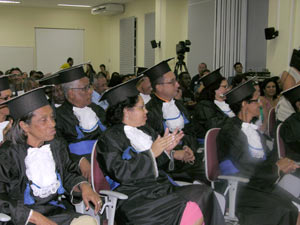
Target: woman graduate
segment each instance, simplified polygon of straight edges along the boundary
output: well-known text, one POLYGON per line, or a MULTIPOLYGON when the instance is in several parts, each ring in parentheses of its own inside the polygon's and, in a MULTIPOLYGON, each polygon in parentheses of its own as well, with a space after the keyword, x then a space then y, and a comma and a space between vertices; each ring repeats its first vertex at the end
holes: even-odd
POLYGON ((258 131, 258 126, 251 123, 252 119, 260 115, 258 96, 254 94, 255 90, 251 80, 235 88, 226 94, 226 100, 232 110, 236 116, 227 120, 221 129, 217 137, 218 157, 220 161, 221 174, 237 174, 249 178, 249 183, 243 185, 239 183, 239 188, 237 198, 237 216, 241 225, 271 225, 295 225, 297 222, 299 205, 300 201, 276 185, 277 182, 283 173, 289 173, 295 170, 299 167, 295 162, 287 158, 283 158, 278 160, 277 151, 270 151, 267 147, 263 138, 258 131))
POLYGON ((38 88, 2 103, 8 106, 10 113, 14 120, 12 127, 9 132, 7 141, 1 146, 0 153, 0 183, 5 185, 7 191, 1 190, 1 195, 0 208, 2 212, 10 215, 14 224, 48 224, 53 225, 57 224, 62 225, 73 224, 96 224, 94 218, 76 213, 72 208, 67 209, 65 204, 60 200, 62 195, 72 194, 73 191, 81 191, 83 200, 88 209, 90 200, 95 206, 95 214, 101 207, 102 203, 99 195, 92 191, 90 186, 83 177, 77 174, 76 170, 77 166, 70 161, 66 145, 60 140, 55 138, 55 122, 53 116, 53 111, 46 98, 43 88, 38 88))
MULTIPOLYGON (((235 116, 229 106, 225 101, 224 95, 228 90, 228 83, 226 79, 220 74, 220 68, 206 75, 199 80, 204 84, 205 88, 202 91, 197 101, 199 101, 195 108, 194 117, 194 124, 200 126, 204 128, 206 132, 212 128, 221 127, 226 120, 230 117, 234 117, 235 116)), ((201 137, 198 135, 199 138, 205 138, 201 137)))
POLYGON ((167 174, 159 170, 161 164, 167 164, 172 165, 173 161, 173 152, 172 148, 175 147, 183 136, 183 134, 177 130, 170 135, 167 129, 163 137, 157 135, 153 129, 145 126, 147 118, 147 112, 143 100, 138 94, 135 84, 140 77, 110 89, 104 93, 103 98, 108 100, 110 106, 107 111, 107 119, 112 124, 98 140, 97 149, 97 159, 105 174, 109 176, 112 180, 119 183, 116 190, 120 192, 128 195, 128 200, 123 201, 119 201, 116 217, 118 224, 127 224, 150 225, 162 224, 167 225, 182 224, 189 224, 194 225, 203 224, 203 217, 206 225, 219 225, 224 224, 224 219, 217 201, 211 188, 205 185, 190 185, 182 187, 177 186, 169 180, 167 174))

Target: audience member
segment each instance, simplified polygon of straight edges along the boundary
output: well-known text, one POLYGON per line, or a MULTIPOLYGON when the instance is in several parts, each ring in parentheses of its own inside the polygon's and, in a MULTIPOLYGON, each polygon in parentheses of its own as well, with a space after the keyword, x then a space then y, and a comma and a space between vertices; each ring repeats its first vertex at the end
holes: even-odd
POLYGON ((246 82, 248 79, 245 74, 237 74, 232 80, 231 84, 232 88, 234 88, 241 84, 246 82))
POLYGON ((260 100, 262 104, 263 114, 263 120, 262 131, 265 132, 267 128, 267 125, 269 117, 269 113, 272 108, 276 107, 277 104, 279 100, 279 87, 276 81, 275 81, 271 78, 267 78, 262 82, 261 89, 261 95, 260 100))
POLYGON ((149 77, 154 93, 151 97, 151 100, 147 103, 146 107, 148 111, 147 121, 147 125, 153 128, 156 132, 162 136, 166 127, 173 133, 176 129, 183 130, 185 134, 180 145, 178 147, 179 151, 175 151, 175 154, 182 155, 179 157, 185 157, 185 154, 195 156, 196 159, 193 165, 182 163, 177 159, 175 163, 175 168, 173 171, 167 170, 176 179, 183 179, 191 181, 195 179, 206 181, 204 174, 204 165, 202 161, 202 155, 197 152, 200 145, 197 140, 195 133, 193 124, 189 122, 192 120, 187 110, 182 103, 174 98, 178 92, 179 85, 174 74, 167 63, 170 59, 163 61, 145 71, 144 74, 149 77))
POLYGON ((94 76, 94 80, 92 84, 94 89, 92 93, 92 102, 100 106, 105 110, 108 108, 108 102, 105 100, 100 100, 104 92, 108 89, 106 77, 104 73, 100 72, 98 74, 94 76))
MULTIPOLYGON (((8 117, 9 115, 9 110, 7 106, 5 105, 1 105, 0 108, 0 146, 1 144, 5 138, 4 138, 9 129, 10 129, 12 121, 10 121, 8 117)), ((12 92, 9 87, 9 83, 8 76, 6 75, 2 76, 0 76, 0 103, 1 103, 10 99, 12 95, 12 92)))
POLYGON ((35 80, 32 78, 28 78, 24 79, 24 85, 23 83, 24 91, 25 92, 26 92, 36 88, 39 87, 39 83, 35 80))
POLYGON ((111 78, 109 73, 106 69, 106 66, 103 64, 102 64, 98 67, 100 68, 100 72, 104 73, 106 77, 107 80, 109 81, 111 78))
POLYGON ((236 76, 238 74, 242 74, 243 72, 243 67, 242 63, 238 62, 236 62, 233 67, 234 67, 235 72, 236 76))
POLYGON ((283 173, 290 173, 299 167, 294 161, 284 158, 278 160, 277 151, 273 151, 269 150, 262 135, 257 131, 258 127, 251 123, 254 117, 258 117, 260 112, 259 108, 260 106, 258 98, 254 96, 255 89, 250 79, 249 81, 235 88, 226 94, 226 101, 236 116, 227 120, 221 129, 217 137, 218 158, 220 162, 221 174, 228 175, 237 174, 250 179, 249 183, 240 185, 237 196, 236 209, 236 214, 239 219, 239 224, 263 224, 276 224, 281 225, 292 224, 296 224, 298 216, 298 209, 293 203, 294 201, 299 208, 300 200, 296 198, 293 199, 289 193, 277 186, 278 180, 283 173))
MULTIPOLYGON (((294 113, 290 116, 283 122, 281 127, 280 130, 280 135, 284 142, 286 151, 286 156, 299 163, 300 159, 300 106, 300 84, 299 84, 287 90, 282 93, 289 101, 294 108, 296 113, 294 113)), ((299 170, 298 173, 299 175, 299 170)))
POLYGON ((207 131, 212 128, 216 128, 221 127, 228 118, 236 116, 229 107, 229 105, 225 102, 225 98, 224 94, 228 91, 228 85, 227 81, 220 73, 220 68, 216 70, 201 78, 201 82, 203 83, 205 87, 199 96, 198 102, 195 109, 193 120, 196 127, 199 126, 197 135, 198 138, 204 138, 207 131))
POLYGON ((161 138, 153 129, 145 126, 147 118, 147 112, 142 98, 140 97, 135 85, 137 78, 129 81, 113 88, 107 91, 104 96, 109 102, 109 107, 107 111, 107 119, 112 125, 104 133, 100 138, 97 144, 97 158, 99 165, 102 165, 104 173, 120 184, 115 190, 119 191, 128 195, 128 199, 120 203, 116 213, 116 221, 119 224, 188 224, 199 225, 203 223, 213 225, 220 225, 225 223, 217 201, 211 189, 205 185, 190 185, 181 187, 177 187, 169 181, 167 174, 159 169, 159 164, 170 161, 169 157, 172 158, 172 150, 183 136, 182 132, 176 131, 170 135, 167 128, 164 134, 161 138))
MULTIPOLYGON (((143 76, 137 83, 137 89, 140 93, 140 95, 143 99, 145 105, 146 104, 151 100, 151 96, 152 88, 151 83, 148 76, 143 76)), ((146 67, 145 69, 147 69, 146 67)))
POLYGON ((1 199, 0 204, 1 212, 8 213, 11 217, 13 224, 56 224, 69 225, 82 224, 97 225, 95 218, 77 213, 71 208, 61 199, 62 195, 68 196, 68 194, 72 195, 74 192, 81 191, 83 200, 87 208, 90 207, 88 202, 91 202, 95 207, 95 214, 101 207, 102 203, 99 195, 93 191, 90 185, 86 182, 84 178, 78 175, 73 162, 70 161, 67 150, 67 147, 62 140, 55 138, 55 123, 52 110, 45 96, 43 89, 39 88, 9 100, 5 103, 9 108, 14 121, 12 128, 9 132, 8 139, 1 147, 0 152, 0 182, 6 186, 5 190, 1 190, 1 199))
POLYGON ((117 72, 113 72, 111 78, 109 82, 108 87, 113 87, 121 83, 122 83, 122 79, 121 75, 117 72))
POLYGON ((191 87, 191 78, 188 72, 182 72, 178 75, 180 87, 182 91, 182 100, 184 104, 187 108, 191 108, 192 107, 196 104, 194 100, 194 93, 192 89, 190 89, 191 87))
POLYGON ((62 65, 61 65, 60 69, 65 69, 69 68, 73 66, 74 62, 73 58, 69 57, 67 60, 67 62, 62 65))
POLYGON ((194 91, 195 90, 195 86, 198 85, 198 82, 202 75, 203 75, 203 71, 206 70, 207 70, 207 66, 206 63, 203 62, 199 64, 198 67, 198 74, 193 77, 191 81, 191 85, 190 89, 194 91))
MULTIPOLYGON (((290 68, 289 72, 284 71, 281 77, 282 87, 283 85, 283 91, 287 90, 300 83, 300 50, 296 50, 294 49, 291 59, 290 64, 290 68)), ((276 107, 276 118, 278 122, 282 122, 287 118, 293 113, 295 113, 294 109, 288 100, 283 96, 281 96, 278 103, 276 107)))
POLYGON ((99 106, 91 102, 92 89, 89 83, 89 79, 86 77, 83 69, 83 65, 79 65, 58 72, 60 82, 62 83, 62 87, 65 97, 64 103, 56 110, 57 130, 58 136, 64 138, 68 143, 72 159, 79 164, 82 175, 90 180, 91 171, 90 164, 90 158, 93 145, 98 137, 106 128, 103 124, 105 120, 105 111, 99 106))
POLYGON ((94 77, 96 74, 95 70, 94 70, 92 65, 90 63, 86 64, 86 74, 89 79, 91 85, 93 82, 94 77))

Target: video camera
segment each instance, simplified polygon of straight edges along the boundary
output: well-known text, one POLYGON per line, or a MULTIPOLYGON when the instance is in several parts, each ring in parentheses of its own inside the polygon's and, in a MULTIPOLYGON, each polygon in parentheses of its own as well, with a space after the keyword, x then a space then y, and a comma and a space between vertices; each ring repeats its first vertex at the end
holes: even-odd
POLYGON ((179 41, 179 42, 176 46, 176 54, 179 55, 183 55, 186 53, 184 52, 188 52, 190 51, 190 47, 187 47, 191 45, 191 41, 190 40, 186 40, 184 41, 179 41))

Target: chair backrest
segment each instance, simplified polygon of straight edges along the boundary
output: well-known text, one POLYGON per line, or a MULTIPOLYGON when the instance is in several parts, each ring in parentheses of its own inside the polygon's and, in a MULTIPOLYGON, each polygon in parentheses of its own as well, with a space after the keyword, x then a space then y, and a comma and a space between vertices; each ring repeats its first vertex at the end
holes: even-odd
POLYGON ((100 167, 99 166, 97 159, 97 154, 96 150, 97 142, 99 141, 96 141, 93 147, 92 153, 91 156, 91 181, 92 187, 95 192, 99 193, 100 190, 110 190, 110 187, 106 179, 105 178, 103 173, 100 167))
POLYGON ((205 144, 204 148, 205 152, 205 170, 207 179, 212 182, 216 180, 220 174, 219 163, 217 153, 217 149, 216 138, 220 130, 220 128, 212 128, 206 133, 205 140, 205 144))
POLYGON ((282 158, 286 156, 286 152, 284 142, 280 135, 280 130, 282 123, 280 123, 277 128, 276 134, 276 138, 277 146, 278 154, 279 158, 282 158))
POLYGON ((276 124, 276 120, 275 107, 274 107, 270 109, 268 117, 267 129, 268 135, 269 137, 274 138, 275 134, 276 124))

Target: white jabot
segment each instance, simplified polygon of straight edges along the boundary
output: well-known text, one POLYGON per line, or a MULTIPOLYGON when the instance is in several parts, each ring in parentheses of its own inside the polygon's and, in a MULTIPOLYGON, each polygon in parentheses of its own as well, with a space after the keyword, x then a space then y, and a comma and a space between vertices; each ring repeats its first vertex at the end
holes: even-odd
POLYGON ((3 132, 5 128, 6 128, 9 123, 9 121, 2 121, 4 122, 0 122, 0 142, 2 142, 4 137, 2 136, 4 135, 3 132))
POLYGON ((228 104, 224 101, 222 101, 214 100, 214 102, 229 118, 230 116, 230 118, 235 116, 235 115, 230 108, 228 104))
POLYGON ((145 95, 147 94, 140 93, 140 95, 143 99, 145 105, 146 104, 151 100, 151 96, 149 95, 145 95))
POLYGON ((163 117, 166 121, 166 124, 170 131, 172 132, 176 130, 177 128, 180 130, 184 128, 184 120, 181 114, 181 113, 175 104, 175 102, 173 98, 170 102, 164 102, 162 107, 163 117))
POLYGON ((99 119, 96 114, 90 107, 87 106, 83 108, 73 107, 73 110, 74 114, 79 121, 79 126, 85 130, 85 132, 91 132, 98 128, 97 123, 99 119))
POLYGON ((242 127, 241 129, 243 132, 247 137, 249 150, 253 158, 264 158, 265 156, 265 154, 258 131, 258 126, 254 124, 244 122, 242 123, 242 127))
POLYGON ((158 177, 158 170, 156 160, 151 149, 152 143, 153 145, 152 137, 135 127, 134 127, 126 125, 124 127, 124 131, 126 136, 129 140, 131 144, 131 145, 136 151, 140 152, 149 151, 152 159, 152 163, 154 167, 155 178, 156 177, 158 177))
POLYGON ((55 162, 50 148, 50 143, 39 148, 28 148, 27 152, 27 156, 25 158, 26 175, 29 180, 33 182, 30 187, 33 191, 34 196, 38 196, 42 198, 45 198, 52 194, 56 193, 58 188, 59 188, 60 184, 59 180, 57 179, 55 162))

